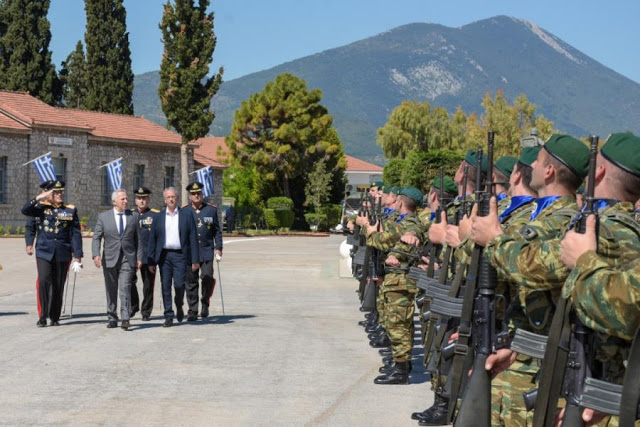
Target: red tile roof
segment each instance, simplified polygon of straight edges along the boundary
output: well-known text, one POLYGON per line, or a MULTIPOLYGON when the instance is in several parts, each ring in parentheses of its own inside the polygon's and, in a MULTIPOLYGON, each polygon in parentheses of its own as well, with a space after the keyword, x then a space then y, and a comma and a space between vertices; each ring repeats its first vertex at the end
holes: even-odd
POLYGON ((69 109, 64 111, 79 122, 89 123, 92 127, 90 134, 96 137, 103 138, 142 141, 180 144, 182 141, 180 135, 142 117, 69 109))
POLYGON ((22 131, 28 133, 29 131, 28 127, 25 126, 19 122, 1 113, 0 114, 0 130, 7 129, 13 131, 22 131))
POLYGON ((346 172, 383 172, 383 168, 377 165, 372 164, 356 158, 348 155, 346 155, 347 163, 346 172))
POLYGON ((229 166, 224 163, 226 160, 225 158, 229 151, 229 149, 225 142, 225 137, 204 137, 195 141, 196 144, 200 144, 200 146, 194 150, 194 161, 195 161, 205 166, 211 166, 217 169, 227 168, 229 166))
POLYGON ((142 117, 104 113, 53 107, 24 92, 16 92, 0 91, 0 128, 14 129, 16 120, 28 128, 36 126, 47 127, 61 127, 88 133, 97 138, 178 144, 182 143, 180 135, 142 117), (7 122, 1 117, 13 118, 15 123, 7 122))

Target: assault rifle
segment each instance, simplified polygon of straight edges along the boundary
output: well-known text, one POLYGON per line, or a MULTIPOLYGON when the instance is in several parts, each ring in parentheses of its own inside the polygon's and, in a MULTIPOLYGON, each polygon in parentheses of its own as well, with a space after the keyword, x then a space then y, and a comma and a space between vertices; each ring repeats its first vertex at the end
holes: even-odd
MULTIPOLYGON (((498 333, 496 329, 496 312, 497 300, 504 297, 496 295, 497 275, 496 270, 482 254, 483 248, 476 244, 473 252, 472 259, 467 278, 464 304, 468 304, 468 299, 472 299, 471 289, 477 286, 477 295, 473 301, 473 327, 469 328, 468 320, 464 307, 459 332, 460 339, 464 338, 463 345, 468 339, 468 332, 472 332, 475 354, 472 371, 455 424, 462 426, 491 426, 491 374, 484 368, 488 356, 507 345, 508 334, 506 326, 506 315, 503 319, 502 331, 498 333), (476 259, 478 267, 474 270, 475 264, 476 259)), ((488 216, 490 209, 490 199, 494 192, 493 184, 490 180, 493 172, 493 158, 494 132, 488 131, 488 163, 486 188, 483 192, 480 187, 476 188, 476 198, 479 216, 488 216)), ((478 179, 481 173, 481 159, 479 154, 478 159, 478 179)))
MULTIPOLYGON (((378 291, 378 279, 383 276, 383 268, 380 263, 380 255, 378 250, 367 246, 371 255, 369 259, 365 259, 365 263, 370 264, 369 269, 369 282, 366 286, 362 302, 362 308, 366 311, 376 311, 376 299, 378 291)), ((369 217, 370 225, 378 224, 377 227, 377 231, 382 231, 382 201, 380 197, 377 200, 372 198, 373 203, 370 207, 371 214, 369 217)))

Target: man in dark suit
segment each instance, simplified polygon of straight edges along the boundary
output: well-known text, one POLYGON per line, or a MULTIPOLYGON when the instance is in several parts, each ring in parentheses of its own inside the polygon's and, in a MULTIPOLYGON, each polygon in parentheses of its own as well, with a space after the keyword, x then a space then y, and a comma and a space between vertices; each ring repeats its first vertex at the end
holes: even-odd
POLYGON ((191 214, 181 212, 177 205, 177 191, 171 187, 164 190, 163 195, 166 206, 156 217, 152 224, 147 251, 148 257, 149 270, 154 273, 157 265, 160 269, 165 320, 163 327, 170 327, 173 323, 174 312, 172 306, 172 282, 175 289, 176 317, 180 323, 184 318, 183 305, 185 289, 185 277, 187 265, 191 263, 191 271, 199 269, 199 252, 195 221, 191 214))
POLYGON ((62 305, 64 285, 73 256, 73 265, 74 271, 79 271, 83 254, 81 234, 77 210, 74 205, 64 204, 63 195, 65 185, 64 181, 55 181, 51 189, 42 193, 24 205, 21 210, 24 215, 39 218, 41 226, 36 243, 36 258, 39 282, 39 299, 43 308, 39 314, 38 327, 43 327, 47 325, 46 318, 50 318, 52 326, 58 326, 62 305), (50 202, 45 201, 50 197, 50 202))
POLYGON ((121 307, 121 328, 127 331, 130 325, 131 301, 130 297, 132 277, 142 264, 143 250, 140 244, 137 225, 138 219, 138 214, 128 209, 128 198, 125 190, 120 189, 112 192, 112 203, 114 208, 99 214, 94 233, 92 244, 92 254, 94 262, 97 268, 103 267, 105 282, 107 301, 108 328, 116 328, 118 319, 117 312, 117 302, 119 294, 121 307), (102 256, 100 254, 101 241, 104 240, 102 256))
POLYGON ((183 209, 184 212, 190 212, 193 216, 196 223, 200 258, 200 269, 193 271, 187 270, 186 294, 189 307, 187 321, 196 321, 198 313, 199 291, 199 275, 202 283, 201 300, 202 305, 201 316, 204 320, 209 314, 210 299, 213 293, 215 282, 213 274, 214 247, 216 257, 222 257, 222 235, 216 207, 209 204, 203 203, 203 184, 195 181, 186 187, 190 197, 191 204, 183 209))

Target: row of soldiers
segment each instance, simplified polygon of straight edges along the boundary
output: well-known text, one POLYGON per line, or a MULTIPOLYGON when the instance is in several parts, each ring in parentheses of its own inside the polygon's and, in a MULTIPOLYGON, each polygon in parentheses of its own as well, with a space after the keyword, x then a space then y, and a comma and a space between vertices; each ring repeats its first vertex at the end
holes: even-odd
POLYGON ((640 196, 640 138, 630 133, 612 134, 598 151, 598 138, 592 138, 590 150, 584 143, 568 135, 554 134, 542 145, 523 147, 519 157, 492 158, 493 133, 489 133, 488 156, 481 149, 468 151, 453 180, 440 174, 430 185, 425 208, 421 210, 422 194, 417 188, 396 188, 373 182, 360 214, 350 223, 354 276, 360 280, 361 310, 369 312, 361 323, 369 334, 371 347, 381 347, 382 365, 375 384, 406 384, 410 381, 415 309, 419 310, 421 342, 424 347, 423 363, 431 376, 434 405, 411 416, 422 425, 536 425, 633 425, 637 415, 640 380, 634 373, 640 372, 640 339, 633 340, 640 325, 640 296, 639 269, 640 229, 636 207, 640 196), (586 184, 585 195, 575 197, 586 184))

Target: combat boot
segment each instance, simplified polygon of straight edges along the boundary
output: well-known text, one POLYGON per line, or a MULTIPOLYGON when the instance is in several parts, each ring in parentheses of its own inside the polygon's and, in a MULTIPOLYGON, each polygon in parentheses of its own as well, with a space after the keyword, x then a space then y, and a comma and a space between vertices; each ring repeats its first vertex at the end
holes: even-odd
MULTIPOLYGON (((388 374, 394 369, 395 365, 393 362, 389 364, 383 364, 383 366, 379 368, 379 372, 384 374, 388 374)), ((409 363, 409 375, 412 371, 412 365, 410 360, 409 363)))
POLYGON ((384 334, 379 336, 380 337, 375 340, 371 340, 369 343, 370 346, 376 348, 382 348, 387 347, 391 345, 391 342, 389 338, 385 332, 384 334))
POLYGON ((392 355, 388 355, 383 357, 382 361, 384 365, 389 365, 393 364, 394 360, 392 355))
POLYGON ((448 410, 449 399, 436 392, 433 405, 421 413, 416 413, 412 414, 412 419, 416 419, 418 420, 420 426, 430 426, 445 425, 447 424, 448 410), (414 414, 420 414, 415 418, 414 418, 414 414))
POLYGON ((379 350, 379 354, 384 357, 392 355, 392 350, 391 346, 389 346, 385 348, 379 350))
POLYGON ((410 362, 396 362, 394 366, 392 371, 388 374, 377 377, 374 381, 375 384, 409 384, 409 380, 410 362))

